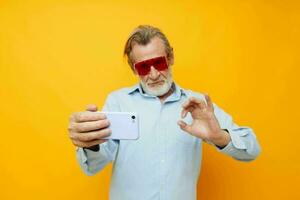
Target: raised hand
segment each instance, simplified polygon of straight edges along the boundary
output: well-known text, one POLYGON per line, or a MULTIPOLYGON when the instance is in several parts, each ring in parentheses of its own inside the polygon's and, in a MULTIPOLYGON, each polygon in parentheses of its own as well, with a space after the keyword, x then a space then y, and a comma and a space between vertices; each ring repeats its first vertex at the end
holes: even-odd
POLYGON ((214 108, 211 100, 209 96, 205 94, 205 98, 206 102, 202 100, 195 97, 190 97, 187 101, 183 103, 182 107, 181 118, 185 118, 188 112, 190 112, 193 119, 192 123, 190 124, 185 123, 182 119, 177 122, 181 129, 189 133, 194 136, 213 143, 219 146, 225 146, 229 143, 230 139, 229 134, 225 131, 221 129, 217 119, 214 113, 214 108))

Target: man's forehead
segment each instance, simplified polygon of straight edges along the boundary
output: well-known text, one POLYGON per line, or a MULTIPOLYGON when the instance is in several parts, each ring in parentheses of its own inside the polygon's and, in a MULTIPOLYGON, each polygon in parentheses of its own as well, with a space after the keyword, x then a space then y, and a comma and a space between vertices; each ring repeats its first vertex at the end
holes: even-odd
POLYGON ((132 51, 132 57, 135 62, 137 62, 153 58, 155 57, 164 56, 166 55, 165 48, 163 41, 160 38, 156 37, 154 39, 153 37, 149 43, 145 45, 137 44, 138 43, 133 44, 132 51))

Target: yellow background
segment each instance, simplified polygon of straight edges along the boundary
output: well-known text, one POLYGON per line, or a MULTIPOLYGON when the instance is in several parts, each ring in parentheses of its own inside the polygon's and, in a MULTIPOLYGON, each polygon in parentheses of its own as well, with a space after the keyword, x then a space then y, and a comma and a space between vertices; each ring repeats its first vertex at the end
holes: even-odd
POLYGON ((248 163, 239 162, 219 153, 213 148, 205 144, 202 171, 198 186, 198 198, 207 200, 260 199, 300 199, 299 184, 300 159, 299 102, 299 67, 300 3, 296 0, 254 0, 158 1, 92 1, 84 0, 64 1, 1 1, 0 2, 0 50, 1 110, 0 169, 1 174, 0 189, 0 199, 79 199, 108 199, 111 165, 95 176, 87 177, 80 169, 75 158, 75 149, 68 137, 67 128, 70 112, 85 110, 86 104, 95 103, 101 108, 107 94, 114 89, 134 84, 137 80, 131 71, 122 55, 123 46, 129 33, 139 24, 150 24, 160 27, 168 36, 175 51, 174 79, 183 87, 197 91, 209 93, 213 101, 233 116, 238 124, 251 126, 255 131, 262 147, 262 153, 256 161, 248 163))

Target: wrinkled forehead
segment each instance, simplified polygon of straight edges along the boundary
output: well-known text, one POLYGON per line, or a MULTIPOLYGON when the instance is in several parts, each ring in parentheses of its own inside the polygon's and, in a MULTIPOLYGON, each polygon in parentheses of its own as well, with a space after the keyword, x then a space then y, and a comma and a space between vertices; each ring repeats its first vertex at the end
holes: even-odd
POLYGON ((148 59, 137 62, 134 64, 144 64, 151 65, 157 63, 155 64, 160 63, 167 63, 166 58, 165 56, 158 56, 160 57, 155 57, 148 59))
POLYGON ((166 52, 165 47, 163 42, 160 38, 156 37, 154 38, 152 38, 150 42, 148 44, 144 45, 134 43, 132 47, 131 56, 133 63, 135 63, 161 56, 166 56, 166 52))

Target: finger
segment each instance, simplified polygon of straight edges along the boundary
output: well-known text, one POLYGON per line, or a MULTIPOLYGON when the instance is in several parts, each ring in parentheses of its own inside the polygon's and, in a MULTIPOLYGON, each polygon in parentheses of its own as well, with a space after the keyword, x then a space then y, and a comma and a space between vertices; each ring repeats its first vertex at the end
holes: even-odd
POLYGON ((109 126, 110 124, 109 120, 105 119, 104 120, 92 121, 77 123, 72 123, 71 128, 74 132, 80 132, 78 133, 88 132, 105 128, 109 126))
POLYGON ((191 100, 193 103, 196 103, 194 104, 198 106, 196 107, 202 111, 206 110, 207 108, 207 104, 206 106, 205 100, 195 98, 191 100))
POLYGON ((195 106, 194 105, 190 105, 189 107, 182 109, 181 116, 181 118, 185 118, 188 112, 192 112, 195 108, 195 106))
POLYGON ((72 134, 72 139, 77 140, 83 142, 90 142, 90 141, 102 139, 111 135, 111 129, 107 128, 105 129, 84 133, 76 133, 72 134))
POLYGON ((198 99, 194 97, 190 97, 189 100, 182 105, 183 109, 181 113, 181 117, 184 118, 185 118, 188 112, 193 112, 194 109, 198 109, 202 110, 206 109, 206 106, 204 101, 200 99, 198 99))
POLYGON ((93 111, 91 112, 96 111, 97 111, 98 107, 97 109, 97 105, 93 104, 89 104, 88 106, 87 104, 86 110, 89 111, 93 111))
POLYGON ((213 104, 210 97, 206 92, 205 94, 204 94, 207 105, 207 106, 209 109, 213 109, 213 104))
POLYGON ((181 118, 185 118, 188 112, 186 109, 182 109, 181 116, 181 118))
POLYGON ((188 98, 182 105, 183 108, 185 108, 189 106, 190 102, 190 98, 188 98))
POLYGON ((194 97, 190 97, 187 101, 182 104, 182 107, 185 108, 186 108, 192 105, 198 106, 200 109, 204 109, 206 106, 204 101, 200 99, 194 97))
POLYGON ((195 104, 201 108, 199 109, 205 109, 206 108, 206 104, 204 100, 194 97, 191 97, 190 102, 195 104))
POLYGON ((183 131, 190 133, 192 133, 192 129, 191 125, 189 125, 182 120, 179 120, 177 123, 183 131))
POLYGON ((77 113, 72 113, 70 116, 69 121, 72 122, 76 121, 75 116, 77 113))
POLYGON ((186 108, 190 106, 195 104, 195 102, 193 102, 193 98, 195 97, 189 97, 182 105, 183 108, 186 108))
POLYGON ((83 112, 79 112, 75 114, 74 115, 75 121, 78 122, 94 121, 106 119, 106 117, 104 113, 98 112, 92 112, 87 111, 83 112))

